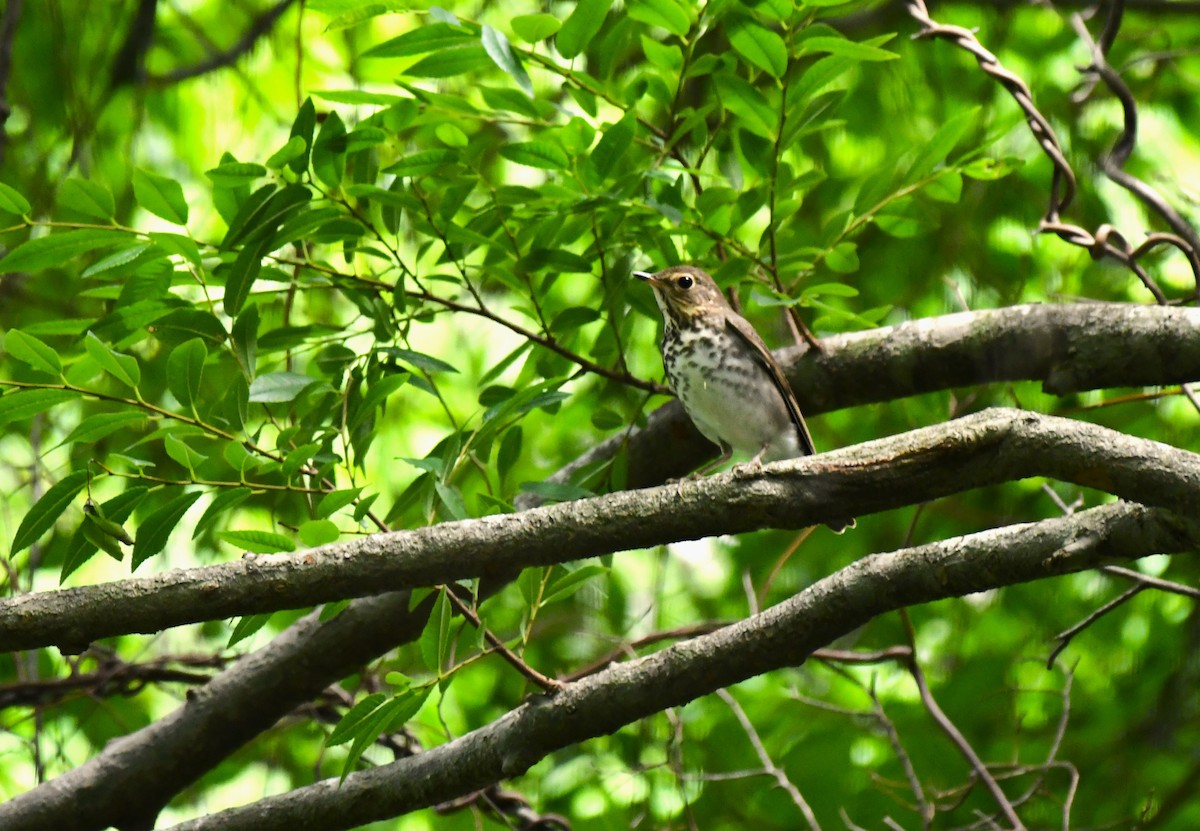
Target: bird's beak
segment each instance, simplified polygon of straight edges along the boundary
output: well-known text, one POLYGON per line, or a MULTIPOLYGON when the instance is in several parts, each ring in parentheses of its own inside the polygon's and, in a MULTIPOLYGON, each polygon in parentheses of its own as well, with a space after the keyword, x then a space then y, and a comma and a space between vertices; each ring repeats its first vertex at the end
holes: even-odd
POLYGON ((635 271, 631 273, 640 280, 651 283, 652 285, 656 285, 659 281, 655 278, 654 274, 643 271, 635 271))

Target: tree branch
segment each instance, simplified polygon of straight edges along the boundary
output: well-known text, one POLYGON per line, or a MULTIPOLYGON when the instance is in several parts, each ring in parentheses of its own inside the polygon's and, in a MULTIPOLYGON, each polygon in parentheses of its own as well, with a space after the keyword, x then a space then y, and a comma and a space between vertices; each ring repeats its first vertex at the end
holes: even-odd
MULTIPOLYGON (((823 353, 795 346, 777 353, 806 416, 956 387, 1003 381, 1041 381, 1047 393, 1061 395, 1108 387, 1168 385, 1200 379, 1200 310, 1119 304, 1025 305, 916 320, 889 327, 822 338, 823 353)), ((716 455, 716 447, 699 433, 676 401, 654 411, 643 429, 623 432, 601 443, 549 477, 552 482, 566 482, 578 470, 628 450, 628 488, 645 487, 683 476, 716 455)), ((538 504, 537 497, 524 493, 515 500, 520 509, 538 504)))
POLYGON ((178 825, 175 831, 307 831, 351 828, 441 802, 520 774, 553 751, 612 732, 629 723, 770 670, 801 664, 815 649, 855 630, 877 615, 907 606, 1095 567, 1112 557, 1127 558, 1168 551, 1191 551, 1200 543, 1200 524, 1159 509, 1118 503, 1031 525, 1012 526, 898 552, 867 557, 818 582, 786 602, 716 632, 668 647, 643 659, 620 664, 572 684, 553 697, 537 696, 489 725, 421 754, 347 777, 345 781, 328 780, 242 808, 221 812, 178 825))
POLYGON ((1187 514, 1200 513, 1200 455, 1084 422, 1008 409, 993 410, 825 454, 772 464, 753 472, 730 473, 641 491, 627 491, 510 514, 446 523, 416 530, 386 533, 291 554, 249 557, 234 562, 85 587, 21 595, 0 601, 0 651, 55 645, 78 650, 97 638, 133 632, 147 632, 185 623, 299 607, 390 590, 428 586, 503 574, 675 541, 768 528, 794 528, 902 507, 980 487, 1033 476, 1046 476, 1187 514))
POLYGON ((239 40, 228 49, 211 54, 208 58, 190 66, 179 67, 169 72, 147 78, 148 83, 153 86, 165 86, 193 78, 230 65, 252 49, 258 40, 269 33, 277 21, 296 0, 279 0, 274 5, 253 19, 239 40))

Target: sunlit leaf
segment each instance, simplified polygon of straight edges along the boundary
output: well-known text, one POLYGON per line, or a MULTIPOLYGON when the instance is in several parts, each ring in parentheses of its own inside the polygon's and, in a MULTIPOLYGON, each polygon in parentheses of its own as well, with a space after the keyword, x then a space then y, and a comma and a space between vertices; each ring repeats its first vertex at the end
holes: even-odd
POLYGON ((182 187, 178 181, 140 168, 135 168, 132 174, 133 190, 138 203, 146 210, 170 222, 181 225, 186 224, 189 212, 187 203, 183 193, 182 187))
POLYGON ((50 347, 40 340, 18 329, 10 329, 4 337, 3 342, 5 350, 15 358, 24 362, 36 370, 56 376, 62 373, 62 365, 57 353, 50 347))
POLYGON ((21 271, 36 271, 59 266, 86 252, 101 250, 129 241, 132 237, 125 231, 99 229, 75 229, 47 235, 30 240, 9 251, 0 262, 0 274, 21 271))
POLYGON ((36 542, 45 532, 49 530, 70 505, 77 495, 88 484, 88 474, 86 470, 78 470, 67 475, 50 487, 34 504, 23 518, 12 541, 11 553, 16 554, 36 542))

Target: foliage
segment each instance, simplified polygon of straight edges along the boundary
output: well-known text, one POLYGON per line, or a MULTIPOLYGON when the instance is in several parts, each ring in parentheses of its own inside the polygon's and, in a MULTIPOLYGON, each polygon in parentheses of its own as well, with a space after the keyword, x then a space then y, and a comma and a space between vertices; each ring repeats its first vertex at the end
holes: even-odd
MULTIPOLYGON (((0 527, 9 595, 101 582, 513 510, 522 493, 560 501, 626 487, 625 456, 582 467, 566 483, 540 481, 603 439, 623 434, 662 402, 654 304, 630 270, 689 261, 707 266, 774 346, 787 341, 790 320, 825 335, 958 311, 1073 298, 1142 303, 1152 299, 1132 274, 1051 237, 1030 235, 1047 203, 1049 169, 1009 97, 951 45, 910 39, 912 20, 876 4, 646 0, 412 8, 409 4, 313 0, 288 10, 256 51, 203 80, 170 82, 172 72, 201 57, 192 30, 219 30, 224 3, 160 10, 143 83, 101 83, 117 48, 64 3, 26 5, 13 48, 19 66, 49 42, 79 44, 53 71, 12 73, 1 195, 6 253, 0 261, 0 488, 7 496, 0 527)), ((1025 821, 1057 828, 1069 793, 1075 825, 1194 827, 1198 808, 1177 796, 1195 776, 1194 602, 1148 591, 1080 636, 1054 670, 1041 669, 1053 637, 1120 591, 1113 577, 1086 574, 911 610, 917 655, 939 702, 986 761, 1013 763, 1016 793, 1042 782, 1025 821), (1047 758, 1070 760, 1081 775, 1075 792, 1066 767, 1038 768, 1047 758)), ((555 755, 510 785, 579 828, 800 826, 803 812, 763 772, 755 740, 804 796, 823 825, 917 825, 903 763, 909 759, 951 828, 995 807, 930 717, 905 666, 884 662, 860 666, 820 663, 747 681, 732 692, 756 734, 741 725, 729 700, 712 696, 555 755)), ((562 677, 643 636, 748 615, 866 554, 1059 513, 1054 500, 1096 503, 1101 495, 1030 481, 859 521, 846 537, 771 531, 525 573, 477 607, 486 627, 540 673, 562 677)), ((431 746, 490 722, 534 691, 438 587, 414 597, 432 608, 424 634, 345 680, 335 720, 282 724, 172 803, 163 821, 203 814, 267 791, 281 791, 391 759, 379 735, 431 746)), ((1063 135, 1080 176, 1112 143, 1121 115, 1101 93, 1073 106, 1086 56, 1068 22, 1052 10, 940 4, 937 18, 969 27, 1029 83, 1063 135)), ((814 418, 819 448, 848 445, 1000 402, 1081 417, 1192 449, 1194 413, 1179 396, 1106 406, 1103 392, 1054 399, 1032 384, 994 384, 814 418)), ((1116 46, 1150 127, 1132 164, 1179 202, 1199 185, 1170 160, 1193 158, 1197 21, 1130 13, 1116 46)), ((7 709, 0 789, 10 797, 89 759, 109 741, 174 709, 177 686, 97 701, 81 695, 7 709)), ((126 662, 202 653, 232 657, 269 643, 296 615, 277 612, 155 636, 122 635, 104 647, 126 662)), ((1134 199, 1096 180, 1084 180, 1075 210, 1084 225, 1119 220, 1129 238, 1153 222, 1134 199)), ((0 659, 4 684, 27 684, 98 666, 96 649, 79 660, 44 651, 0 659)), ((905 625, 889 616, 860 631, 851 646, 866 651, 906 642, 905 625)), ((1185 258, 1170 254, 1149 266, 1172 299, 1193 288, 1185 258)), ((386 827, 475 827, 474 817, 427 812, 386 827)), ((1193 566, 1165 559, 1145 567, 1186 583, 1193 566)), ((130 14, 112 4, 108 32, 128 28, 130 14)))

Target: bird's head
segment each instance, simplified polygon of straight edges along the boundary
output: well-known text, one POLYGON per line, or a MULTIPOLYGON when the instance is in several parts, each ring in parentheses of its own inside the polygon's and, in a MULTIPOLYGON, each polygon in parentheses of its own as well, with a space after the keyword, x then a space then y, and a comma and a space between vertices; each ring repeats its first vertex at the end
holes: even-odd
POLYGON ((702 270, 692 266, 682 265, 668 268, 652 274, 641 271, 633 272, 634 276, 650 284, 654 292, 656 300, 665 318, 679 322, 686 321, 719 311, 727 305, 725 298, 711 276, 702 270))

